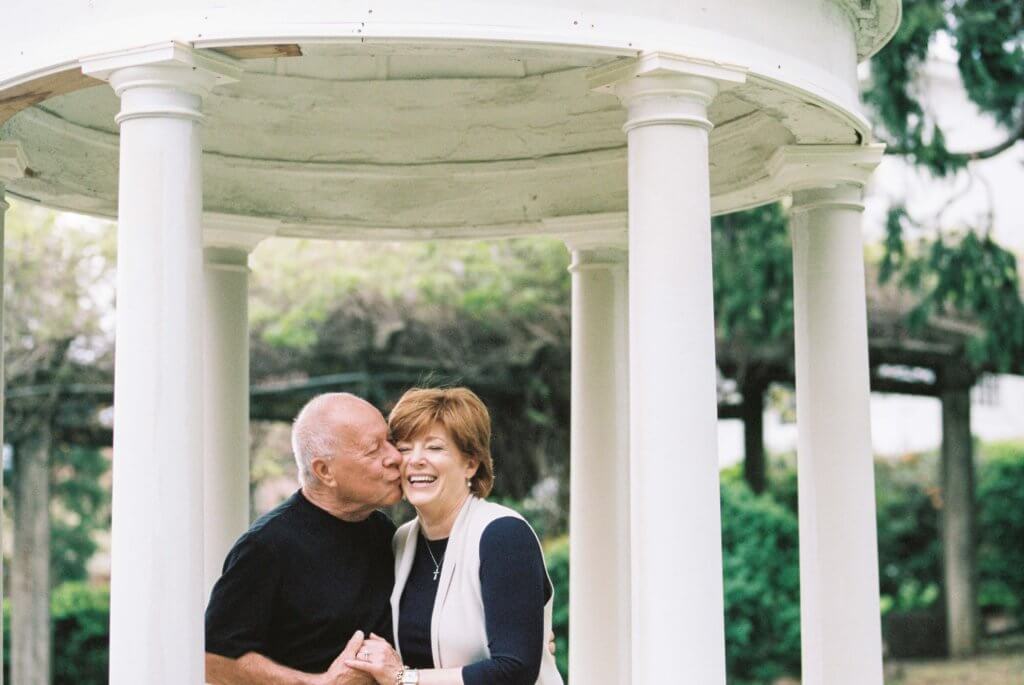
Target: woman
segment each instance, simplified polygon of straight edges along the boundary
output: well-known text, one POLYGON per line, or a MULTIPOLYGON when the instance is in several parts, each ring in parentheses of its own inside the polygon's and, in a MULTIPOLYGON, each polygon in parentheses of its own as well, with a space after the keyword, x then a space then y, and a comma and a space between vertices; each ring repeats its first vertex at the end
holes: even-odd
POLYGON ((395 533, 396 582, 391 600, 397 653, 376 635, 366 640, 350 666, 372 675, 380 685, 415 682, 424 685, 562 685, 562 679, 544 641, 551 627, 552 590, 538 539, 524 519, 511 509, 485 501, 495 479, 490 449, 490 417, 484 404, 467 388, 411 390, 404 394, 388 418, 393 442, 403 456, 402 481, 405 496, 417 511, 417 517, 395 533))

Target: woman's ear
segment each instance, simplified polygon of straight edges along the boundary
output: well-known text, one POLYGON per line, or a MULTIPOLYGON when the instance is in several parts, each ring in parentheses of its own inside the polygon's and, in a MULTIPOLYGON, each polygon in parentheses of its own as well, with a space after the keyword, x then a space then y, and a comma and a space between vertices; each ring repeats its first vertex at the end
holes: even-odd
POLYGON ((468 480, 472 479, 476 474, 479 468, 479 460, 473 457, 466 457, 465 477, 468 480))

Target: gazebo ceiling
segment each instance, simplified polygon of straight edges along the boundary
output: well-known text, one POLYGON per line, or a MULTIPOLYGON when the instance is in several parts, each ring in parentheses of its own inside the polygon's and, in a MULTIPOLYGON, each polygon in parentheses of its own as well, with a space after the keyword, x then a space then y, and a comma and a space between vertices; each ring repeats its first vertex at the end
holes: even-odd
MULTIPOLYGON (((27 40, 9 46, 14 76, 0 75, 0 138, 19 141, 29 161, 30 174, 9 184, 8 193, 57 208, 115 218, 118 175, 117 99, 108 85, 80 76, 77 60, 90 54, 133 46, 173 30, 196 47, 236 57, 244 69, 238 82, 215 90, 204 104, 204 208, 212 223, 285 236, 402 238, 504 235, 553 230, 558 218, 626 211, 625 111, 615 95, 594 91, 588 77, 595 69, 632 59, 645 49, 686 52, 749 69, 746 82, 720 94, 711 105, 710 171, 713 212, 728 212, 776 199, 786 191, 772 176, 769 160, 780 146, 799 144, 861 144, 871 137, 867 123, 857 110, 855 65, 887 39, 899 17, 898 0, 793 0, 780 12, 774 3, 744 0, 712 6, 683 0, 677 8, 642 1, 631 16, 592 8, 589 36, 578 33, 589 24, 560 17, 557 7, 510 15, 501 21, 542 24, 557 19, 565 27, 548 29, 550 42, 515 38, 505 27, 489 26, 473 5, 438 7, 437 24, 387 24, 389 11, 406 20, 420 12, 411 5, 366 10, 379 24, 289 23, 256 13, 252 26, 240 27, 232 14, 247 11, 229 2, 223 13, 168 15, 168 29, 140 10, 131 39, 106 31, 106 24, 68 34, 70 42, 46 48, 27 40), (432 31, 455 31, 454 16, 465 24, 458 39, 425 38, 432 31), (413 33, 422 37, 372 36, 372 32, 413 33)), ((80 22, 96 21, 87 11, 69 4, 68 12, 85 12, 80 22)), ((309 0, 308 12, 335 12, 309 0)), ((121 12, 136 14, 136 5, 125 4, 121 12)), ((50 19, 75 24, 74 17, 50 19)))

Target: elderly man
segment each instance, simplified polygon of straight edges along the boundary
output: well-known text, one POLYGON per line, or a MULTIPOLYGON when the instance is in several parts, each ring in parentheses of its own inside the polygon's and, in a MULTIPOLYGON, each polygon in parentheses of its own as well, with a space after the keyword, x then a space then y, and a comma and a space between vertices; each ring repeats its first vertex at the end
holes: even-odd
POLYGON ((206 678, 215 685, 365 685, 373 681, 344 665, 344 660, 354 658, 364 636, 372 632, 390 641, 392 634, 389 599, 393 583, 393 555, 390 547, 395 525, 378 509, 400 500, 400 456, 388 440, 388 425, 380 412, 367 402, 350 394, 334 393, 317 396, 301 410, 293 426, 292 440, 301 488, 280 506, 260 518, 236 543, 227 557, 222 576, 213 589, 206 615, 206 678))

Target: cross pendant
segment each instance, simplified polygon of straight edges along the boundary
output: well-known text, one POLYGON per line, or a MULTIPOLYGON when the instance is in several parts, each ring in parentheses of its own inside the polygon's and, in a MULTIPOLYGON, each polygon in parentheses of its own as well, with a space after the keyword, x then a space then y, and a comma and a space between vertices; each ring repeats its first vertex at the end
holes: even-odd
POLYGON ((435 569, 434 573, 433 574, 433 580, 436 582, 438 579, 439 571, 440 573, 439 569, 435 569))

